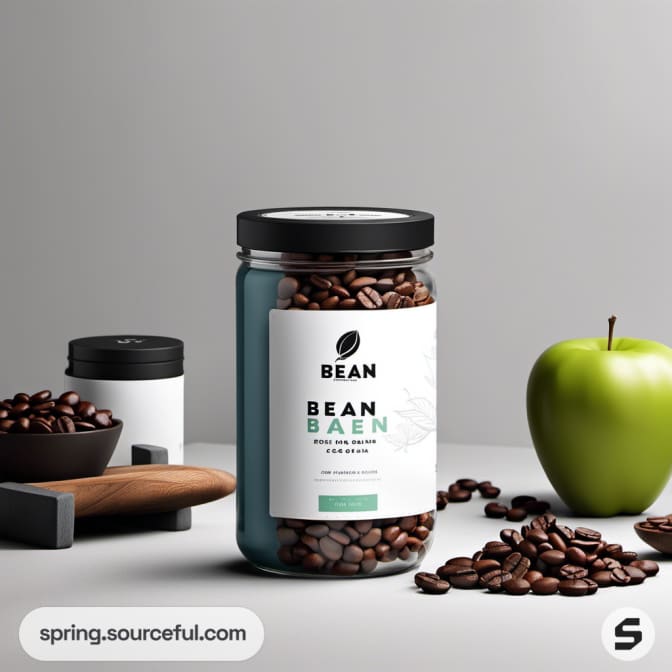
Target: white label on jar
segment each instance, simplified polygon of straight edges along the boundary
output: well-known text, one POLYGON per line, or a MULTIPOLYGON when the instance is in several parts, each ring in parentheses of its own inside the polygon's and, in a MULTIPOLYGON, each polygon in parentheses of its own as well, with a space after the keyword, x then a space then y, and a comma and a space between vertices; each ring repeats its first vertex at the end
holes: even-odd
POLYGON ((374 311, 269 311, 270 403, 269 415, 270 515, 274 517, 325 520, 384 518, 421 513, 435 509, 436 480, 436 304, 406 309, 374 311))
POLYGON ((284 210, 262 213, 262 216, 277 219, 290 219, 294 220, 307 219, 355 220, 364 219, 391 219, 406 218, 410 216, 404 213, 384 211, 362 210, 325 210, 317 209, 315 210, 284 210))

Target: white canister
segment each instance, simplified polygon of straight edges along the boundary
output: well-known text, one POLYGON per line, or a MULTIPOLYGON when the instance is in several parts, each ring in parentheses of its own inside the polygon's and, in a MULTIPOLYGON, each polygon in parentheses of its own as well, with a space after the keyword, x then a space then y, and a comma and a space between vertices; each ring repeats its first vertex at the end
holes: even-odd
POLYGON ((120 335, 78 338, 69 342, 68 367, 65 372, 65 389, 78 391, 81 398, 92 402, 99 408, 110 408, 115 416, 125 424, 117 446, 109 466, 131 465, 131 447, 135 444, 148 444, 166 447, 171 464, 183 464, 184 424, 183 342, 178 339, 158 336, 120 335))

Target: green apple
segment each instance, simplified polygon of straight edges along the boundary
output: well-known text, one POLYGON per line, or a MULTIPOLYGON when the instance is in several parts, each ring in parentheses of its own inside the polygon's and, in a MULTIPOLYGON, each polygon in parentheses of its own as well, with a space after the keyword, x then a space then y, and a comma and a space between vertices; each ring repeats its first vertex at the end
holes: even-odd
POLYGON ((638 514, 650 506, 665 486, 672 470, 672 349, 658 342, 631 338, 612 338, 615 317, 611 317, 609 338, 588 338, 562 341, 544 351, 532 368, 527 387, 527 416, 533 443, 546 474, 558 494, 574 512, 581 515, 604 516, 619 514, 638 514))

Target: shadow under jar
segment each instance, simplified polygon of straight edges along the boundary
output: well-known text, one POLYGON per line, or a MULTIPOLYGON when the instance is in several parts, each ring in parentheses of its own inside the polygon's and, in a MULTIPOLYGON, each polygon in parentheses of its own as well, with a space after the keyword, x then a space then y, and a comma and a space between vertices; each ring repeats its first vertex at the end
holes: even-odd
POLYGON ((408 571, 419 564, 432 541, 436 486, 436 291, 427 267, 432 255, 434 220, 432 214, 410 210, 325 208, 294 208, 243 212, 238 215, 239 270, 236 279, 237 329, 237 542, 245 557, 256 566, 270 572, 308 576, 365 577, 408 571))

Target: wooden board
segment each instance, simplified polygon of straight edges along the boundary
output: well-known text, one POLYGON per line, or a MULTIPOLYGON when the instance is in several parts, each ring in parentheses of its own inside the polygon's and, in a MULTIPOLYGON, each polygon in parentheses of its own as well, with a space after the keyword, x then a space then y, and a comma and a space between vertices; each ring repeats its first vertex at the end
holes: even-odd
POLYGON ((72 493, 75 500, 75 517, 152 514, 186 508, 225 497, 235 490, 236 480, 233 475, 225 471, 215 469, 177 465, 156 465, 109 467, 102 476, 69 480, 35 483, 31 484, 54 491, 72 493))

